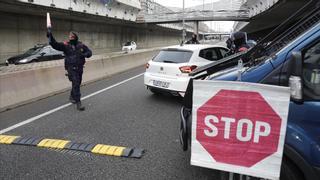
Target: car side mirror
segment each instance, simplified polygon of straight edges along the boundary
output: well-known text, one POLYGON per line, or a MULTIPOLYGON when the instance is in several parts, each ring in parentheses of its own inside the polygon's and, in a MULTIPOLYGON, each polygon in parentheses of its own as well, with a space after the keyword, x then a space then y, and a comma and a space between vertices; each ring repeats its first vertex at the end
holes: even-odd
POLYGON ((292 52, 292 58, 289 63, 289 85, 290 89, 291 99, 295 102, 301 103, 303 100, 303 91, 302 72, 302 61, 303 61, 301 52, 292 52))

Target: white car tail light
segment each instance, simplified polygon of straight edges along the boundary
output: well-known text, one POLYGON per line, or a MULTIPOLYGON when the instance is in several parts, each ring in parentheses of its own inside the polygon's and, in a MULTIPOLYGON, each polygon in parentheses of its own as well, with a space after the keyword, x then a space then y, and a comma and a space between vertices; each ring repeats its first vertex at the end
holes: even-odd
POLYGON ((190 66, 185 66, 179 67, 180 71, 183 73, 190 73, 195 69, 198 67, 196 65, 192 65, 190 66))

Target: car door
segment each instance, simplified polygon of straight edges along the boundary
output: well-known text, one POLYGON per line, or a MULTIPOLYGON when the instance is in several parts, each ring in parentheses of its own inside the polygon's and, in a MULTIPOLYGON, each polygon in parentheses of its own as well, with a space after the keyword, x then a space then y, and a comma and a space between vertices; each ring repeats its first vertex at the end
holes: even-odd
POLYGON ((39 61, 44 61, 52 59, 52 55, 50 49, 50 47, 46 46, 39 52, 38 62, 39 61))
POLYGON ((64 58, 63 57, 63 53, 60 51, 58 51, 49 46, 51 55, 51 59, 49 60, 55 60, 64 58))
POLYGON ((309 166, 314 166, 320 163, 320 157, 318 157, 320 150, 316 148, 320 146, 320 141, 319 137, 320 133, 320 41, 318 40, 314 43, 301 50, 303 58, 302 71, 303 93, 303 102, 300 103, 292 102, 290 104, 288 119, 290 122, 287 129, 286 143, 295 149, 305 160, 309 166))

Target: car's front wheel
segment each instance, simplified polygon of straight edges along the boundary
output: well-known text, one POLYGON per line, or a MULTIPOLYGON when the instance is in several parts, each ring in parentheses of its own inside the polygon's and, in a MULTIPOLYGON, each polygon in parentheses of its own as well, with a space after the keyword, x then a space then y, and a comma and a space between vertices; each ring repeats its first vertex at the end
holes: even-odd
MULTIPOLYGON (((302 173, 288 158, 284 157, 282 161, 280 177, 280 180, 305 180, 305 179, 302 173)), ((232 173, 221 171, 221 174, 222 176, 221 180, 231 180, 229 179, 236 180, 241 180, 245 179, 256 180, 266 180, 268 179, 254 177, 245 175, 243 175, 232 173)))
POLYGON ((302 172, 299 169, 296 165, 292 163, 289 159, 284 156, 282 163, 280 176, 280 180, 303 180, 305 179, 302 172))
POLYGON ((245 180, 249 179, 250 180, 267 180, 267 179, 255 177, 244 175, 233 173, 222 171, 220 171, 221 178, 219 179, 224 180, 245 180))

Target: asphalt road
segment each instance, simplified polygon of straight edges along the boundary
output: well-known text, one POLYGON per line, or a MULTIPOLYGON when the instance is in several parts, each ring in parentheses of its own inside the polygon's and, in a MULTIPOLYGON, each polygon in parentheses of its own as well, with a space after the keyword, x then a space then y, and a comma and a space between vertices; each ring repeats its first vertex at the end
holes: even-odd
MULTIPOLYGON (((220 172, 190 165, 190 152, 183 152, 180 147, 178 132, 179 128, 179 112, 182 99, 170 96, 157 96, 146 90, 143 84, 143 74, 136 78, 84 100, 83 103, 86 107, 86 111, 82 112, 77 111, 74 105, 67 107, 5 133, 11 135, 28 136, 46 138, 64 139, 86 143, 98 143, 130 147, 142 148, 146 150, 145 156, 139 159, 97 155, 84 152, 38 148, 29 146, 9 145, 0 144, 0 179, 140 179, 211 179, 215 180, 220 179, 220 172)), ((69 91, 4 112, 0 113, 0 131, 13 125, 68 103, 69 91)), ((144 72, 144 68, 141 67, 98 81, 82 87, 82 95, 84 96, 108 87, 144 72)))

